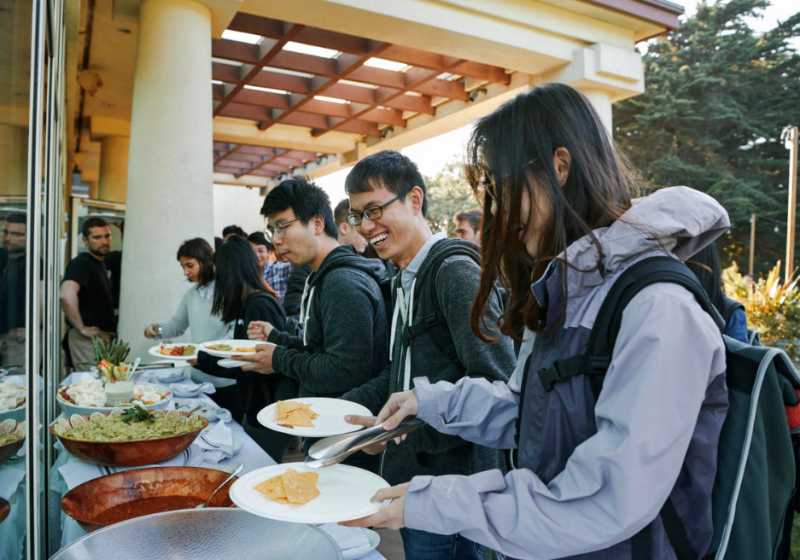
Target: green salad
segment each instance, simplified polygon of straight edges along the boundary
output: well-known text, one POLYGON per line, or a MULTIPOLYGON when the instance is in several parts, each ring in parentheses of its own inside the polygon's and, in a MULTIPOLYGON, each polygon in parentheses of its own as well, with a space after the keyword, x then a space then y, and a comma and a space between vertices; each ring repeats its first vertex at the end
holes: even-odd
POLYGON ((203 421, 198 417, 193 416, 190 418, 176 413, 166 414, 155 414, 141 407, 138 406, 124 410, 122 414, 109 415, 93 414, 90 419, 59 434, 70 439, 94 442, 120 442, 151 439, 170 437, 195 431, 203 427, 203 421))

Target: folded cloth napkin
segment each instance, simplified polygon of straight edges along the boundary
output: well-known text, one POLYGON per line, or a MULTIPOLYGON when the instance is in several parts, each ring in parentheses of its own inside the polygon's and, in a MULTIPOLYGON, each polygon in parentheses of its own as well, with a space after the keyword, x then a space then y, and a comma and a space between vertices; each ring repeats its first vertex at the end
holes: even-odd
POLYGON ((142 381, 154 383, 169 383, 182 381, 188 378, 188 371, 187 366, 149 370, 144 370, 140 378, 142 381))
POLYGON ((208 394, 212 394, 216 392, 214 385, 208 382, 200 383, 196 383, 189 381, 181 383, 174 383, 170 384, 170 389, 175 396, 180 397, 196 397, 203 393, 208 394))
MULTIPOLYGON (((138 466, 132 467, 114 467, 93 465, 71 456, 68 462, 57 470, 70 490, 79 485, 90 480, 119 472, 147 467, 138 466)), ((171 467, 177 467, 186 466, 190 455, 191 447, 172 459, 158 464, 156 466, 171 467)))
POLYGON ((199 466, 203 463, 216 464, 223 460, 231 457, 235 454, 234 447, 234 439, 231 430, 222 422, 218 422, 216 426, 207 433, 202 433, 193 443, 190 447, 190 456, 185 466, 199 466))
POLYGON ((329 523, 318 526, 331 536, 337 543, 343 552, 347 552, 347 556, 351 558, 356 558, 360 555, 366 555, 371 549, 371 545, 363 529, 362 528, 346 527, 333 523, 329 523))
POLYGON ((18 468, 12 467, 7 464, 0 468, 0 497, 10 500, 17 490, 19 485, 25 477, 26 472, 25 472, 24 468, 18 468))

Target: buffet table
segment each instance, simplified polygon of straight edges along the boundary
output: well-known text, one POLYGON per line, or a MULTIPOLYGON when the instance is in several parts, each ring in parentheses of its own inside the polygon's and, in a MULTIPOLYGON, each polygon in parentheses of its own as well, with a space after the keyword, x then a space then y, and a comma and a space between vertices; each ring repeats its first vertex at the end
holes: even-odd
MULTIPOLYGON (((182 454, 168 461, 158 464, 131 468, 145 468, 157 466, 194 466, 217 469, 231 472, 240 463, 245 466, 239 474, 240 477, 254 470, 276 464, 256 443, 237 422, 229 421, 220 426, 221 420, 209 424, 201 436, 182 454), (228 430, 234 441, 233 456, 220 459, 219 454, 213 452, 214 441, 207 440, 222 433, 223 438, 227 437, 228 430)), ((67 452, 57 442, 58 457, 50 471, 51 513, 51 542, 52 550, 56 550, 65 546, 86 534, 76 521, 64 514, 60 507, 60 500, 72 488, 90 480, 127 469, 123 468, 96 466, 80 460, 67 452)), ((192 401, 191 406, 214 402, 204 394, 194 399, 181 399, 192 401)), ((386 560, 377 550, 360 557, 364 560, 386 560)), ((0 526, 0 542, 5 542, 4 531, 11 528, 5 526, 7 522, 0 526)), ((24 468, 24 463, 18 460, 19 466, 12 462, 1 468, 24 468)), ((73 383, 79 373, 65 380, 65 384, 73 383)), ((4 559, 0 547, 0 560, 4 559)), ((17 560, 13 555, 7 558, 17 560)))

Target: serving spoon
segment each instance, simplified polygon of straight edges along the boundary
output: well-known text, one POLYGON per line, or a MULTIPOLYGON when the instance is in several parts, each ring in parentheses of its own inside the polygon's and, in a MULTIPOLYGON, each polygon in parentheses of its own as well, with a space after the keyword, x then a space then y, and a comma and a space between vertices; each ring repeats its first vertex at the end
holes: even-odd
POLYGON ((196 506, 195 509, 201 509, 207 507, 210 502, 216 493, 231 480, 242 470, 244 466, 243 464, 239 464, 230 475, 230 476, 221 483, 212 493, 206 502, 203 503, 196 506))

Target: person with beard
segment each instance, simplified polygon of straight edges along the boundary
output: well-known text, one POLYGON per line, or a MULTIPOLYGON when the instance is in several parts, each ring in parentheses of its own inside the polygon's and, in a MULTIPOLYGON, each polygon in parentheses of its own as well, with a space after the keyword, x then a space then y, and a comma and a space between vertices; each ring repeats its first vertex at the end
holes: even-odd
POLYGON ((27 274, 25 254, 26 250, 26 215, 22 213, 13 213, 6 216, 3 228, 3 249, 0 253, 0 364, 4 366, 14 365, 23 366, 25 358, 25 303, 27 274))
POLYGON ((117 320, 115 313, 112 287, 104 260, 111 248, 111 229, 103 218, 95 217, 86 220, 82 227, 83 241, 87 250, 72 260, 67 267, 60 291, 60 303, 70 327, 67 337, 70 355, 73 366, 83 363, 95 363, 95 357, 92 341, 94 337, 108 339, 115 333, 117 320))

